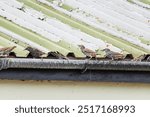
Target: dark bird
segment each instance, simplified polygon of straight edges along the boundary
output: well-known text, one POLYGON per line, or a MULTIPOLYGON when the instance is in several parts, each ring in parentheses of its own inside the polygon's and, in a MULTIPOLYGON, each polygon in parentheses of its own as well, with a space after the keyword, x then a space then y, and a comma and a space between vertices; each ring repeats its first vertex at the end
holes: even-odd
POLYGON ((91 60, 91 58, 96 58, 97 53, 94 51, 87 48, 86 49, 84 45, 78 45, 80 48, 82 52, 82 53, 86 55, 87 58, 88 56, 91 60))
POLYGON ((67 59, 68 61, 68 58, 60 53, 58 52, 50 52, 49 54, 57 58, 58 59, 67 59))
POLYGON ((9 56, 9 55, 12 51, 12 50, 16 48, 16 46, 12 46, 14 47, 8 47, 0 48, 0 56, 9 56))
POLYGON ((40 50, 29 46, 29 48, 28 46, 25 50, 29 51, 32 57, 38 58, 45 54, 44 52, 40 51, 40 50))
POLYGON ((121 59, 121 60, 125 58, 126 57, 122 54, 117 52, 114 52, 107 48, 106 48, 101 51, 103 51, 107 54, 104 56, 113 60, 117 60, 121 59))

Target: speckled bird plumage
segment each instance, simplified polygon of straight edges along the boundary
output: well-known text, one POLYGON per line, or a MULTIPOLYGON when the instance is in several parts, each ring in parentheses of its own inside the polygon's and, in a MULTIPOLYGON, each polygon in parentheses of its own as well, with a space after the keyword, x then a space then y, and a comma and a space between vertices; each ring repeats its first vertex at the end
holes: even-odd
POLYGON ((114 52, 107 48, 106 48, 101 51, 103 51, 107 54, 104 56, 113 60, 119 60, 120 59, 121 60, 125 58, 126 57, 122 54, 117 52, 114 52))
POLYGON ((32 56, 36 58, 40 57, 45 54, 45 53, 41 51, 38 49, 32 47, 28 47, 24 50, 28 50, 32 56))
POLYGON ((96 58, 96 54, 97 56, 96 52, 87 48, 84 48, 86 47, 82 45, 78 45, 83 53, 84 55, 85 53, 86 57, 92 58, 96 58))

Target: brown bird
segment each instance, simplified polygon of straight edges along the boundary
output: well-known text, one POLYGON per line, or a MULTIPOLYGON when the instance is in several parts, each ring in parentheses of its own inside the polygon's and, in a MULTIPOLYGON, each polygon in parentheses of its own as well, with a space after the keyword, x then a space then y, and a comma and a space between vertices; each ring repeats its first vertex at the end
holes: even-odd
POLYGON ((12 51, 12 50, 16 48, 16 46, 12 46, 14 47, 8 47, 0 48, 0 56, 9 56, 9 55, 12 51))
POLYGON ((41 51, 38 49, 28 46, 25 50, 28 50, 33 57, 38 58, 45 54, 45 53, 41 51))
MULTIPOLYGON (((143 61, 146 57, 146 55, 141 55, 141 56, 134 58, 133 61, 143 61)), ((147 58, 147 62, 148 60, 150 58, 147 58)))
POLYGON ((117 60, 121 59, 121 60, 125 58, 126 57, 122 54, 117 52, 114 52, 107 48, 106 48, 101 51, 103 51, 107 54, 104 56, 113 60, 117 60))
POLYGON ((82 52, 83 53, 87 56, 85 57, 89 57, 91 59, 92 58, 96 58, 97 53, 94 51, 87 48, 86 49, 84 45, 78 45, 80 48, 82 52))

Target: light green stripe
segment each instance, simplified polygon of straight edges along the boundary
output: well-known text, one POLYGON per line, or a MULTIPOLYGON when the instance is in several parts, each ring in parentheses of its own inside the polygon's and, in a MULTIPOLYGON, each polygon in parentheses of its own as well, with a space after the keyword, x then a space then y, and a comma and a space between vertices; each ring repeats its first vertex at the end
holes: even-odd
POLYGON ((150 0, 138 0, 146 4, 149 4, 150 6, 150 0))
POLYGON ((50 51, 58 51, 62 53, 63 55, 67 55, 70 51, 57 45, 58 44, 55 44, 44 38, 39 36, 32 32, 20 27, 20 26, 17 25, 13 23, 8 21, 5 19, 1 17, 0 18, 0 25, 5 28, 19 35, 20 35, 25 38, 30 40, 31 41, 36 43, 46 48, 50 51))
POLYGON ((57 18, 58 19, 62 21, 63 23, 68 24, 73 27, 79 29, 84 32, 92 36, 103 40, 108 42, 109 43, 110 43, 119 48, 121 48, 121 49, 133 54, 135 56, 137 56, 145 54, 150 53, 150 50, 145 49, 133 44, 119 38, 111 35, 107 33, 96 29, 92 27, 73 19, 70 17, 64 14, 57 11, 46 5, 42 5, 44 4, 38 2, 34 0, 19 0, 17 1, 23 2, 28 6, 33 8, 39 11, 41 11, 48 16, 57 18))
POLYGON ((9 41, 6 39, 0 36, 0 45, 4 47, 9 47, 16 46, 16 48, 12 51, 15 52, 16 56, 19 57, 28 57, 26 56, 30 53, 29 52, 25 50, 25 48, 14 43, 10 41, 9 41))

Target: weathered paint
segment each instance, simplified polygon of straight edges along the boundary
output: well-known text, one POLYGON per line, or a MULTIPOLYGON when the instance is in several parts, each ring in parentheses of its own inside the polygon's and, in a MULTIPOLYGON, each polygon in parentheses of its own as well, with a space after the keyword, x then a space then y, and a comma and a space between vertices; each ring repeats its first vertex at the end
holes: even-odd
MULTIPOLYGON (((98 50, 100 57, 104 58, 105 56, 101 50, 105 48, 109 48, 114 51, 126 54, 131 53, 135 58, 150 53, 150 35, 149 30, 150 16, 149 9, 139 5, 133 4, 125 0, 121 0, 117 2, 114 0, 103 0, 99 1, 91 0, 83 1, 85 0, 66 0, 60 4, 57 0, 3 0, 0 3, 0 27, 1 25, 0 33, 4 33, 6 36, 12 36, 13 40, 18 41, 18 45, 19 44, 23 43, 23 47, 32 46, 39 49, 47 54, 52 51, 57 51, 65 56, 72 53, 76 56, 74 57, 84 58, 85 56, 81 51, 77 45, 81 44, 94 51, 98 50), (24 42, 19 36, 20 36, 26 40, 24 42), (8 31, 13 32, 9 35, 8 35, 8 31), (17 38, 13 38, 14 35, 17 35, 17 38), (1 30, 4 27, 6 31, 1 30)), ((136 0, 132 0, 132 2, 143 4, 148 6, 148 0, 142 0, 138 1, 136 0)), ((21 57, 26 57, 28 53, 24 53, 21 57)), ((14 52, 18 55, 20 54, 17 51, 14 52)))

